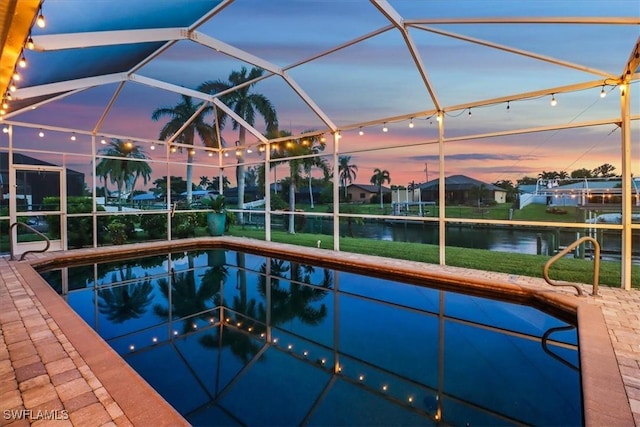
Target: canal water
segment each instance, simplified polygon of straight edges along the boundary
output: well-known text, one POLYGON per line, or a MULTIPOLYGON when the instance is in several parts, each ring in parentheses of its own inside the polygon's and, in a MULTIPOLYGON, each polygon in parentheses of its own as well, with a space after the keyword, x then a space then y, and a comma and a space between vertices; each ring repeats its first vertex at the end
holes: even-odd
MULTIPOLYGON (((576 230, 553 230, 541 228, 492 226, 448 225, 446 232, 446 246, 481 249, 514 253, 551 255, 575 241, 578 237, 576 230)), ((346 225, 341 223, 341 235, 379 240, 431 244, 438 245, 438 224, 419 224, 407 222, 369 222, 362 224, 351 224, 351 232, 346 225)), ((601 245, 602 259, 620 260, 621 236, 620 232, 606 232, 596 236, 601 245)), ((331 221, 324 221, 314 219, 306 222, 304 231, 313 233, 332 234, 331 221)), ((640 232, 634 235, 633 247, 637 252, 640 248, 640 232)), ((634 253, 634 263, 640 263, 640 253, 634 253)))

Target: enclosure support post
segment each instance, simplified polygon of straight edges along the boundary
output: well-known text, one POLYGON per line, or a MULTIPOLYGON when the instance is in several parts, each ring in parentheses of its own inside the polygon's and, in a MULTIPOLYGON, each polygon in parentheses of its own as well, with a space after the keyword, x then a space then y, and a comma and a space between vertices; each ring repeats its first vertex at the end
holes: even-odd
POLYGON ((445 183, 444 152, 444 112, 440 110, 437 114, 438 132, 439 160, 439 168, 438 203, 439 207, 438 211, 439 221, 439 265, 446 265, 446 260, 445 256, 446 252, 445 247, 446 242, 445 235, 446 231, 445 214, 445 198, 446 192, 445 183))
POLYGON ((621 216, 622 230, 621 253, 621 287, 627 290, 631 290, 631 267, 632 245, 631 210, 632 212, 631 175, 631 158, 630 125, 630 116, 629 112, 630 104, 630 84, 624 81, 620 86, 621 120, 620 126, 621 130, 622 180, 622 209, 621 216))

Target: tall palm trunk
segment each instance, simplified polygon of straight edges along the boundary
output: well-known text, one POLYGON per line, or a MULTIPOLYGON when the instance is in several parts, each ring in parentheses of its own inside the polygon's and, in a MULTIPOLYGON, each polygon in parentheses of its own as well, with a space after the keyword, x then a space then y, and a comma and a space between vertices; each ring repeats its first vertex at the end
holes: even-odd
POLYGON ((310 203, 311 209, 314 209, 314 202, 312 184, 312 179, 310 174, 308 178, 309 185, 309 189, 310 203))
POLYGON ((193 170, 193 157, 192 150, 189 148, 187 157, 186 180, 186 187, 187 185, 186 194, 187 203, 189 206, 192 202, 192 192, 193 170))
POLYGON ((380 206, 381 209, 383 209, 383 202, 382 191, 382 187, 380 184, 379 189, 380 206))
POLYGON ((289 189, 289 212, 290 210, 289 221, 288 232, 291 234, 295 234, 295 214, 294 216, 295 208, 295 196, 296 188, 295 181, 292 174, 289 189))
MULTIPOLYGON (((238 208, 242 210, 244 206, 245 184, 245 172, 243 151, 239 149, 237 156, 237 160, 236 175, 238 191, 238 208)), ((239 143, 240 147, 243 147, 245 143, 245 136, 246 132, 245 128, 241 126, 239 132, 239 143)), ((238 213, 237 220, 239 224, 244 224, 244 216, 242 211, 238 213)))

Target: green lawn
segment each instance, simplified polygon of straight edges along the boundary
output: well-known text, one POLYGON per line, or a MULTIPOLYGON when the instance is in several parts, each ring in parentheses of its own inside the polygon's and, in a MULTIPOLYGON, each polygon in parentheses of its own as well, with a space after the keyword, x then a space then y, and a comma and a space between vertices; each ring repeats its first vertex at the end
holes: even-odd
MULTIPOLYGON (((550 257, 542 255, 517 254, 477 249, 447 247, 446 252, 447 265, 533 277, 542 277, 543 267, 550 257)), ((370 239, 341 237, 339 246, 342 251, 437 264, 439 260, 438 246, 434 245, 376 240, 370 239)), ((555 263, 550 271, 550 277, 554 280, 569 281, 589 284, 593 282, 593 261, 583 259, 563 258, 555 263)), ((283 231, 271 231, 271 241, 315 248, 319 239, 323 248, 333 249, 333 237, 329 235, 301 233, 291 235, 283 231)), ((620 283, 620 263, 613 261, 601 261, 600 284, 617 287, 620 283)), ((246 229, 233 225, 227 234, 264 240, 264 230, 246 229)), ((632 269, 632 286, 640 289, 640 266, 634 265, 632 269)))

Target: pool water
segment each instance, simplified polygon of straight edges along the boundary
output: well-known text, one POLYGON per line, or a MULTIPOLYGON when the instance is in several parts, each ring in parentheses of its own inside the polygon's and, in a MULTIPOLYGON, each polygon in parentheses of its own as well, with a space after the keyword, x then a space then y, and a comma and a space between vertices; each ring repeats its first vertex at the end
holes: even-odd
POLYGON ((90 326, 193 425, 350 425, 561 425, 583 425, 577 332, 574 327, 535 308, 366 276, 247 253, 219 249, 206 251, 182 252, 115 262, 58 268, 40 273, 90 326))

